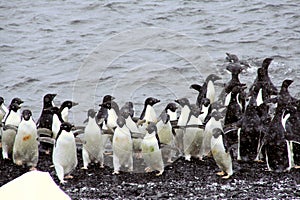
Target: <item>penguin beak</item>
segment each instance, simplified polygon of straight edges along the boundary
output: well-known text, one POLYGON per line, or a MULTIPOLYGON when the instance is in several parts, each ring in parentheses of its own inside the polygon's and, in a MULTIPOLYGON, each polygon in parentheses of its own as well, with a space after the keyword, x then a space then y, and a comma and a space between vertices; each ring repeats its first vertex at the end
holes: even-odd
POLYGON ((72 103, 72 107, 79 105, 79 103, 73 102, 72 103))

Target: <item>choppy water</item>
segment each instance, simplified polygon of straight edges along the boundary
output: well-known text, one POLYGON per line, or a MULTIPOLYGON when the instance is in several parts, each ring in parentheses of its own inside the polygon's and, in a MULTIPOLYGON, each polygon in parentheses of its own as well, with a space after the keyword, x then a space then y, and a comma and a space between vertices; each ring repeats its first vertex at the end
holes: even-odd
POLYGON ((0 44, 1 62, 0 95, 5 98, 7 105, 13 97, 18 96, 25 101, 24 106, 32 109, 37 120, 41 109, 43 95, 49 92, 58 93, 54 103, 58 104, 64 100, 71 99, 81 104, 73 109, 75 123, 81 123, 85 116, 84 112, 91 107, 97 108, 104 94, 113 94, 121 106, 125 101, 133 100, 138 114, 145 98, 151 96, 161 99, 162 103, 157 106, 158 113, 169 101, 185 96, 194 101, 196 93, 188 88, 190 84, 198 82, 202 83, 205 76, 212 72, 224 75, 224 82, 229 77, 223 73, 225 52, 232 52, 252 64, 253 69, 243 74, 241 80, 250 83, 256 75, 255 67, 266 57, 275 57, 270 69, 270 75, 278 87, 285 78, 295 79, 294 83, 291 87, 292 94, 299 96, 298 88, 300 84, 299 76, 300 36, 300 15, 298 1, 294 0, 275 1, 267 0, 242 1, 234 0, 224 2, 219 0, 209 1, 142 1, 132 2, 128 0, 112 1, 82 1, 78 0, 54 1, 0 1, 0 44))

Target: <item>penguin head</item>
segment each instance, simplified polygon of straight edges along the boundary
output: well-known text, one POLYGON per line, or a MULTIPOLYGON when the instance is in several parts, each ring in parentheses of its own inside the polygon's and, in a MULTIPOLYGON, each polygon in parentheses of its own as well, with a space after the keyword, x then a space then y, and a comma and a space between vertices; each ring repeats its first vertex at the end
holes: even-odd
POLYGON ((0 107, 4 102, 4 98, 2 97, 0 97, 0 107))
POLYGON ((44 103, 47 103, 52 102, 54 98, 55 98, 57 94, 46 94, 44 97, 44 103))
POLYGON ((124 118, 125 117, 119 116, 117 119, 117 124, 121 129, 126 123, 126 122, 124 118))
POLYGON ((155 105, 155 104, 160 102, 161 101, 157 99, 152 97, 150 97, 146 99, 145 102, 145 106, 150 105, 151 106, 155 105))
POLYGON ((12 99, 11 104, 15 104, 14 103, 20 106, 21 106, 22 103, 25 103, 19 98, 17 97, 12 99))
POLYGON ((23 110, 22 114, 22 118, 26 121, 27 121, 31 118, 32 114, 32 112, 30 110, 26 109, 24 110, 23 110))
POLYGON ((103 103, 111 101, 115 99, 116 98, 110 95, 105 95, 103 98, 102 103, 103 105, 103 103))
POLYGON ((288 88, 293 82, 293 80, 285 79, 287 80, 284 80, 282 84, 282 88, 288 88))
POLYGON ((175 103, 169 103, 166 107, 165 109, 166 113, 168 109, 169 110, 173 112, 175 112, 177 109, 178 108, 175 103))
POLYGON ((218 121, 222 119, 223 117, 221 113, 216 110, 213 110, 211 114, 211 117, 215 118, 216 121, 218 121))
POLYGON ((195 104, 191 104, 193 105, 190 105, 190 110, 191 108, 190 115, 192 115, 196 117, 198 117, 201 113, 201 109, 199 108, 200 107, 195 104))
POLYGON ((93 109, 89 109, 87 114, 88 116, 89 117, 94 118, 96 114, 96 111, 93 109))
POLYGON ((129 116, 133 117, 134 113, 133 107, 133 103, 131 102, 126 102, 124 106, 120 109, 120 113, 125 119, 129 117, 129 116))
POLYGON ((226 58, 227 61, 232 63, 236 63, 240 61, 239 60, 238 58, 235 54, 231 54, 226 52, 227 57, 226 58))
POLYGON ((210 99, 206 98, 203 98, 202 101, 202 105, 205 105, 203 106, 208 107, 210 104, 210 99))
POLYGON ((157 131, 157 128, 155 123, 154 122, 150 122, 147 127, 146 129, 149 134, 151 134, 155 133, 156 135, 157 131))
POLYGON ((212 131, 213 134, 212 134, 215 139, 217 139, 221 134, 222 136, 223 132, 220 128, 214 128, 212 131))
POLYGON ((73 102, 69 100, 65 101, 64 101, 61 106, 62 109, 68 107, 66 108, 70 109, 75 106, 79 104, 74 102, 73 102))
POLYGON ((263 60, 262 67, 263 69, 268 70, 268 68, 271 63, 273 59, 274 58, 266 58, 263 60))
POLYGON ((202 89, 201 85, 197 84, 192 84, 190 87, 190 89, 193 89, 199 92, 199 94, 202 90, 202 89))
POLYGON ((210 74, 206 79, 206 83, 207 82, 211 81, 214 82, 218 80, 222 80, 220 79, 222 78, 214 74, 210 74))
POLYGON ((232 73, 230 74, 236 75, 240 74, 243 70, 243 69, 239 64, 235 63, 231 63, 225 68, 230 72, 232 73))
POLYGON ((180 99, 176 99, 175 102, 178 103, 181 107, 185 107, 183 106, 188 105, 189 107, 190 104, 188 99, 186 98, 182 98, 180 99))
POLYGON ((74 128, 74 125, 70 124, 72 123, 67 122, 63 122, 60 127, 60 130, 66 130, 64 131, 69 132, 73 129, 71 128, 74 128))
POLYGON ((14 104, 10 104, 9 109, 15 112, 19 111, 17 110, 20 109, 20 106, 16 103, 12 103, 14 104))

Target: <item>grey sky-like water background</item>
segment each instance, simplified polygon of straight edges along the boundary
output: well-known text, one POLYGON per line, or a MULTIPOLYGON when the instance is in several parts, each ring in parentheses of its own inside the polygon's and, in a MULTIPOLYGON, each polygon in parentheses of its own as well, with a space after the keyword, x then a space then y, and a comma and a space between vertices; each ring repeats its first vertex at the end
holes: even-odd
POLYGON ((72 99, 80 104, 73 108, 71 121, 80 125, 86 117, 86 111, 90 108, 98 109, 98 105, 105 94, 112 94, 120 105, 129 100, 134 102, 137 116, 141 112, 144 100, 150 96, 160 99, 161 103, 155 107, 158 114, 167 103, 181 97, 188 97, 193 103, 196 99, 197 93, 188 87, 194 83, 203 83, 205 77, 210 73, 217 73, 223 76, 222 82, 228 81, 229 77, 224 71, 225 52, 235 53, 242 59, 248 61, 252 67, 241 75, 242 82, 251 83, 256 75, 256 69, 265 57, 273 57, 274 60, 269 69, 270 75, 275 85, 279 86, 284 79, 289 78, 295 81, 291 86, 291 93, 299 98, 300 74, 299 66, 300 60, 300 7, 297 0, 273 1, 241 1, 235 0, 225 1, 142 1, 132 2, 127 0, 113 1, 41 1, 0 1, 0 50, 1 54, 0 69, 0 95, 4 97, 7 105, 13 97, 19 97, 24 100, 24 108, 31 108, 37 121, 41 111, 43 96, 47 93, 58 93, 54 101, 58 106, 63 100, 72 99))

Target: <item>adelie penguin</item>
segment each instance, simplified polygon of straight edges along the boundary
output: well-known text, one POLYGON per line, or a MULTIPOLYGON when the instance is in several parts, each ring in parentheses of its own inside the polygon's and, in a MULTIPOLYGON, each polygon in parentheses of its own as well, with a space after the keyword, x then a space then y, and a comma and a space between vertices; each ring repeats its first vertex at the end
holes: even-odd
POLYGON ((114 132, 113 139, 112 148, 113 146, 113 162, 114 170, 113 174, 119 174, 120 169, 122 166, 128 168, 128 171, 131 172, 133 171, 133 145, 130 131, 126 125, 126 123, 125 119, 121 116, 120 115, 117 119, 117 126, 114 132))
POLYGON ((159 117, 159 119, 156 125, 159 138, 159 139, 161 143, 166 145, 163 149, 162 147, 162 152, 163 158, 165 158, 169 164, 173 162, 172 159, 174 152, 175 151, 171 150, 175 148, 175 139, 173 133, 171 122, 171 117, 169 116, 174 114, 172 113, 176 113, 177 107, 175 103, 169 103, 166 107, 162 112, 159 117))
POLYGON ((206 79, 202 86, 198 85, 199 84, 194 84, 189 87, 196 90, 199 92, 196 103, 200 108, 202 104, 202 99, 204 98, 208 98, 212 104, 215 100, 215 89, 214 82, 221 79, 220 77, 214 74, 210 74, 206 79))
POLYGON ((181 108, 181 112, 178 120, 177 123, 178 128, 174 129, 175 133, 175 137, 176 145, 178 149, 180 154, 183 154, 184 150, 183 143, 183 136, 185 132, 186 128, 185 128, 188 122, 189 116, 191 111, 190 104, 189 100, 186 98, 182 98, 180 99, 176 99, 175 102, 179 104, 181 108))
POLYGON ((108 129, 109 130, 113 131, 117 126, 117 122, 116 122, 120 112, 118 104, 114 101, 108 101, 103 104, 98 105, 101 106, 107 109, 108 116, 107 117, 107 123, 106 125, 108 129))
POLYGON ((35 123, 32 118, 32 114, 31 111, 26 109, 22 113, 22 120, 18 127, 17 134, 15 138, 13 149, 13 162, 17 165, 25 165, 31 168, 29 169, 31 170, 35 170, 36 165, 37 167, 39 153, 38 148, 39 143, 38 141, 37 128, 35 123))
POLYGON ((55 169, 57 175, 59 179, 62 184, 66 183, 67 182, 63 179, 69 179, 73 178, 70 174, 76 167, 78 162, 77 157, 77 149, 75 141, 75 138, 72 131, 73 125, 67 122, 63 122, 61 125, 60 130, 56 138, 56 139, 53 150, 52 159, 55 169))
POLYGON ((107 102, 113 101, 116 98, 110 95, 105 95, 102 100, 102 102, 103 103, 99 104, 100 108, 96 116, 97 124, 98 124, 102 127, 100 128, 106 128, 107 119, 108 115, 108 109, 105 107, 101 105, 103 105, 107 102))
POLYGON ((200 109, 197 105, 193 104, 190 107, 191 109, 188 120, 187 125, 188 126, 185 130, 184 134, 183 135, 183 144, 185 160, 191 161, 191 157, 202 159, 200 155, 200 151, 204 136, 204 132, 203 128, 199 127, 203 124, 199 118, 200 113, 201 113, 200 109))
POLYGON ((64 101, 60 107, 59 111, 61 115, 62 119, 64 122, 68 122, 69 120, 69 110, 73 107, 77 105, 78 105, 78 103, 70 101, 71 100, 68 100, 64 101))
POLYGON ((217 175, 222 176, 223 179, 228 179, 233 173, 232 164, 232 160, 231 156, 230 151, 227 145, 226 140, 224 140, 224 134, 222 130, 218 128, 215 128, 211 131, 213 132, 211 142, 211 149, 213 157, 217 165, 221 170, 221 172, 218 172, 217 175))
POLYGON ((19 112, 20 106, 16 103, 14 103, 9 106, 9 111, 7 115, 5 120, 4 125, 2 136, 2 153, 3 159, 9 159, 11 156, 13 151, 13 147, 15 139, 16 133, 17 133, 17 129, 21 121, 21 117, 20 110, 19 112))
POLYGON ((83 139, 85 142, 83 145, 82 149, 83 165, 82 169, 87 169, 90 162, 91 163, 92 162, 99 163, 101 168, 105 167, 104 166, 104 154, 103 156, 104 150, 102 132, 99 126, 97 125, 95 117, 96 113, 93 109, 89 109, 88 112, 88 122, 85 128, 84 133, 83 139))
POLYGON ((39 119, 37 123, 37 127, 40 128, 46 128, 50 130, 52 129, 52 118, 53 114, 48 110, 52 107, 54 107, 53 99, 56 97, 56 94, 46 94, 43 99, 43 108, 39 119))
POLYGON ((157 132, 157 128, 155 124, 156 123, 150 122, 146 129, 148 131, 147 132, 142 142, 142 149, 143 157, 147 167, 145 168, 145 172, 151 172, 155 170, 159 172, 155 176, 159 176, 163 174, 164 170, 164 165, 162 157, 162 155, 160 147, 160 143, 159 138, 157 132))

